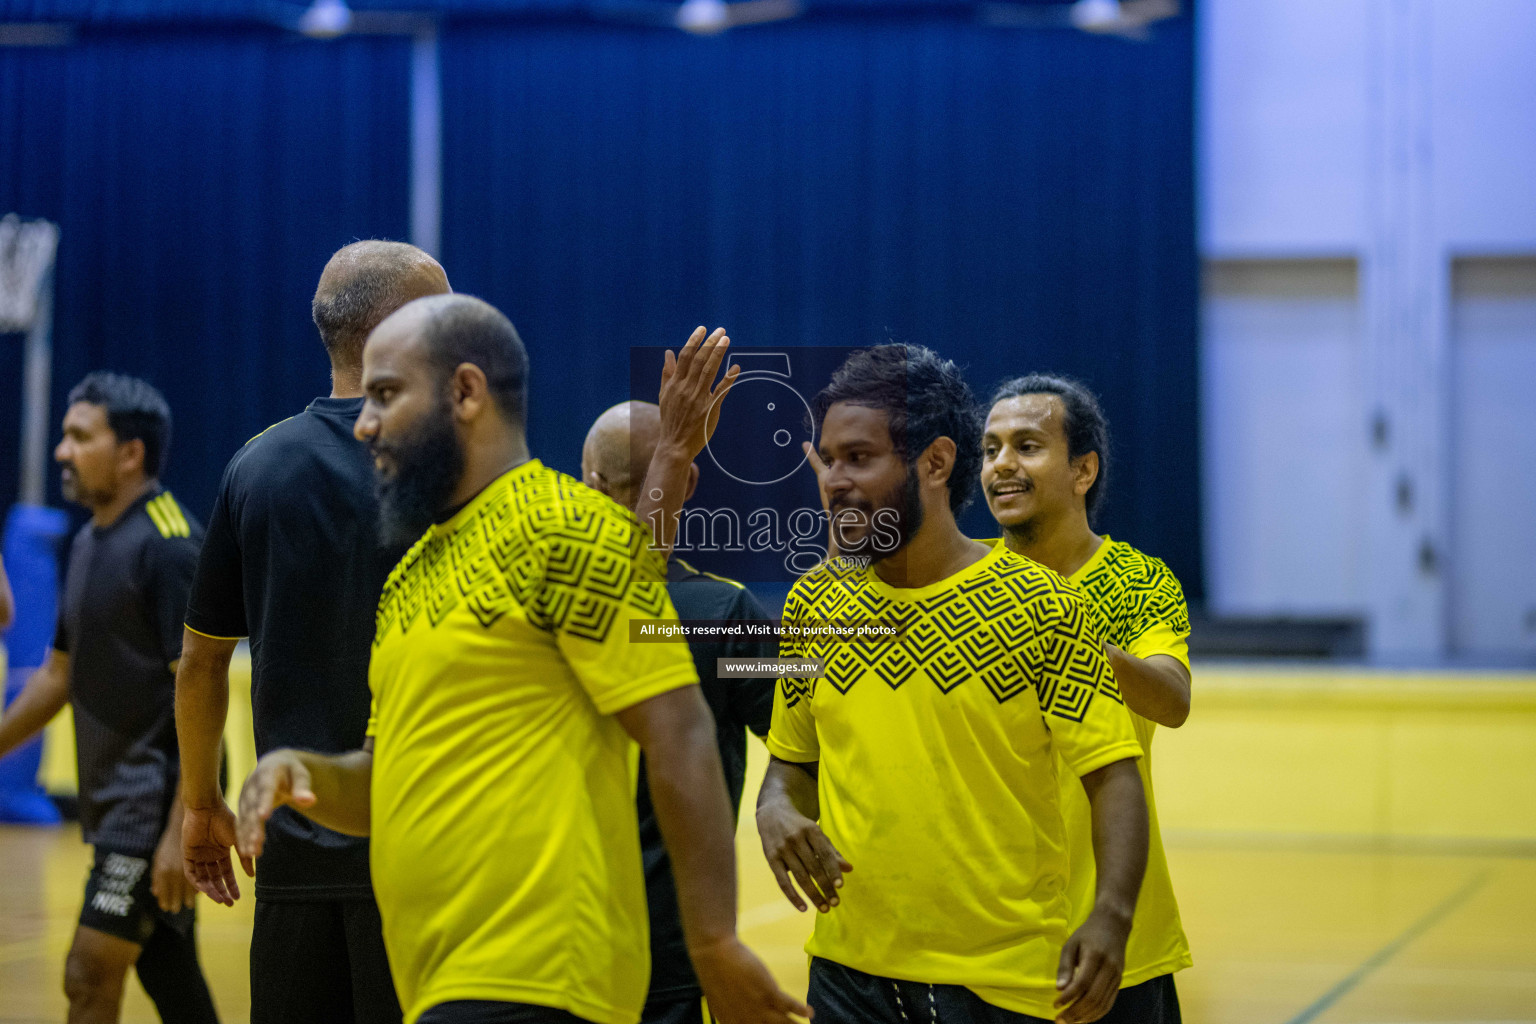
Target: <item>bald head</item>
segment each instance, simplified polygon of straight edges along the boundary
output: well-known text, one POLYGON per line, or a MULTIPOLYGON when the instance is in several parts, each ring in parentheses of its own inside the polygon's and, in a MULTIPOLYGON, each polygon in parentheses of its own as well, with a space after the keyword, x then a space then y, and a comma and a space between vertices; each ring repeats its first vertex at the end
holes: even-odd
POLYGON ((363 347, 370 332, 392 313, 415 298, 451 292, 446 275, 436 260, 416 246, 398 242, 367 240, 349 244, 334 254, 323 271, 312 304, 312 316, 331 359, 335 373, 353 375, 360 372, 363 347))
POLYGON ((369 347, 417 349, 425 365, 433 371, 439 381, 445 380, 465 363, 478 367, 486 382, 486 389, 503 418, 520 430, 525 424, 529 365, 525 348, 512 322, 496 308, 478 298, 459 294, 431 295, 411 301, 384 319, 369 337, 369 347))
POLYGON ((637 505, 640 488, 659 439, 660 415, 658 406, 649 402, 629 401, 612 407, 600 415, 590 429, 583 446, 582 469, 584 482, 632 509, 637 505))

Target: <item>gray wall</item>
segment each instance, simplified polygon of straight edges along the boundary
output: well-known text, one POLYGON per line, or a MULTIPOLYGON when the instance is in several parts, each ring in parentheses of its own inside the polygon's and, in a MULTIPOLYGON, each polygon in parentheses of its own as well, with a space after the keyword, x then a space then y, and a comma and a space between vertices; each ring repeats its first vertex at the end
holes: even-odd
POLYGON ((1201 248, 1206 264, 1203 316, 1205 545, 1212 610, 1222 614, 1359 614, 1368 623, 1371 651, 1382 659, 1432 660, 1450 655, 1492 662, 1536 660, 1536 399, 1536 98, 1536 23, 1529 0, 1293 0, 1281 5, 1205 0, 1199 7, 1201 248))

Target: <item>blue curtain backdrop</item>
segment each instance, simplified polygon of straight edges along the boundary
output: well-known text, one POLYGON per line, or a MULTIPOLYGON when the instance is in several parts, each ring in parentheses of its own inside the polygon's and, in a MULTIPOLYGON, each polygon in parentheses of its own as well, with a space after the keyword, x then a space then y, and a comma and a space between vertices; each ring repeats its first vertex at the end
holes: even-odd
MULTIPOLYGON (((1200 591, 1193 132, 1192 27, 1188 16, 1158 25, 1150 42, 1136 44, 1068 32, 992 29, 933 6, 846 5, 834 13, 707 38, 581 21, 530 1, 517 7, 544 17, 511 23, 484 3, 443 27, 444 194, 442 259, 456 288, 494 301, 518 323, 534 362, 531 438, 538 455, 573 472, 587 425, 606 406, 629 396, 629 346, 677 345, 696 323, 728 325, 738 346, 857 345, 892 340, 923 342, 962 363, 982 395, 1004 376, 1044 368, 1083 376, 1103 395, 1116 435, 1117 466, 1103 526, 1168 560, 1196 598, 1200 591)), ((405 237, 408 218, 408 40, 371 37, 319 42, 228 24, 171 32, 107 26, 85 31, 65 49, 0 49, 0 206, 62 223, 54 419, 69 385, 87 370, 105 366, 146 375, 167 390, 180 424, 168 481, 200 515, 208 510, 224 461, 249 436, 327 389, 324 361, 306 304, 327 254, 357 236, 405 237)), ((0 501, 14 493, 15 416, 0 417, 0 501)), ((981 508, 965 524, 980 536, 993 529, 981 508)), ((134 4, 94 5, 131 22, 134 4)), ((13 381, 14 345, 0 368, 13 381)))
MULTIPOLYGON (((1118 465, 1103 523, 1112 532, 1164 557, 1197 594, 1199 581, 1191 43, 1187 21, 1166 26, 1145 46, 1065 32, 1000 31, 954 20, 903 20, 774 26, 702 40, 671 33, 548 27, 535 32, 484 27, 448 35, 443 55, 446 138, 444 258, 457 288, 482 295, 510 313, 532 349, 533 445, 563 470, 576 466, 584 430, 601 410, 629 393, 628 346, 679 344, 695 324, 725 325, 742 346, 858 345, 893 340, 925 343, 962 364, 980 394, 1006 376, 1042 369, 1079 375, 1101 392, 1117 438, 1118 465)), ((982 537, 997 530, 979 504, 965 524, 982 537)))
MULTIPOLYGON (((309 303, 320 270, 332 251, 356 237, 404 237, 408 222, 408 40, 360 39, 321 43, 272 33, 93 35, 61 48, 0 48, 0 210, 53 219, 62 227, 56 290, 52 424, 61 420, 68 389, 90 370, 108 368, 146 377, 166 393, 176 421, 166 482, 199 517, 206 517, 227 459, 249 437, 329 390, 328 362, 309 319, 309 303)), ((0 502, 11 503, 16 487, 20 338, 7 337, 0 432, 0 502)), ((51 501, 59 503, 57 474, 51 474, 51 501)))

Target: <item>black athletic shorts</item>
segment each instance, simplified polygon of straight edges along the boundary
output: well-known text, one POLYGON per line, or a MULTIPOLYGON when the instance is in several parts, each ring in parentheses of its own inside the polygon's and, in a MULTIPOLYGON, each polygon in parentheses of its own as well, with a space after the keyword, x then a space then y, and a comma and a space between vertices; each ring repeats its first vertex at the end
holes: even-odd
POLYGON ((400 1024, 402 1016, 383 944, 381 919, 375 901, 355 898, 324 901, 257 900, 251 942, 251 1024, 400 1024))
POLYGON ((642 1011, 640 1024, 718 1024, 701 995, 695 993, 648 999, 642 1011))
POLYGON ((1181 1024, 1181 1014, 1173 974, 1159 976, 1139 984, 1121 989, 1111 1010, 1097 1024, 1181 1024))
POLYGON ((418 1024, 588 1024, 583 1019, 563 1010, 532 1004, 493 1001, 467 1000, 442 1003, 429 1009, 418 1018, 418 1024))
POLYGON ((964 986, 915 982, 870 975, 818 957, 812 960, 807 1001, 815 1013, 815 1024, 1050 1024, 1045 1020, 1004 1009, 988 1003, 964 986))
POLYGON ((152 892, 151 857, 124 853, 96 846, 93 866, 86 883, 84 902, 79 920, 79 924, 143 946, 154 932, 157 922, 165 924, 184 936, 191 934, 196 913, 191 907, 175 913, 162 911, 152 892))

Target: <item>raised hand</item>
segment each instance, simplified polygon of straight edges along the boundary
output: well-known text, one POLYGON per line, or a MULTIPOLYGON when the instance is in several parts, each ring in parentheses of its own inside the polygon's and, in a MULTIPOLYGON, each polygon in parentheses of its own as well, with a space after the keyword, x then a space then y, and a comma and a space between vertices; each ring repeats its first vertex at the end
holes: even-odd
POLYGON ((689 463, 703 450, 718 423, 722 403, 741 372, 739 366, 732 364, 716 385, 715 379, 731 342, 724 328, 717 328, 705 338, 705 328, 701 326, 694 330, 687 342, 676 355, 669 349, 665 355, 658 401, 661 419, 660 445, 672 445, 686 452, 689 463))

